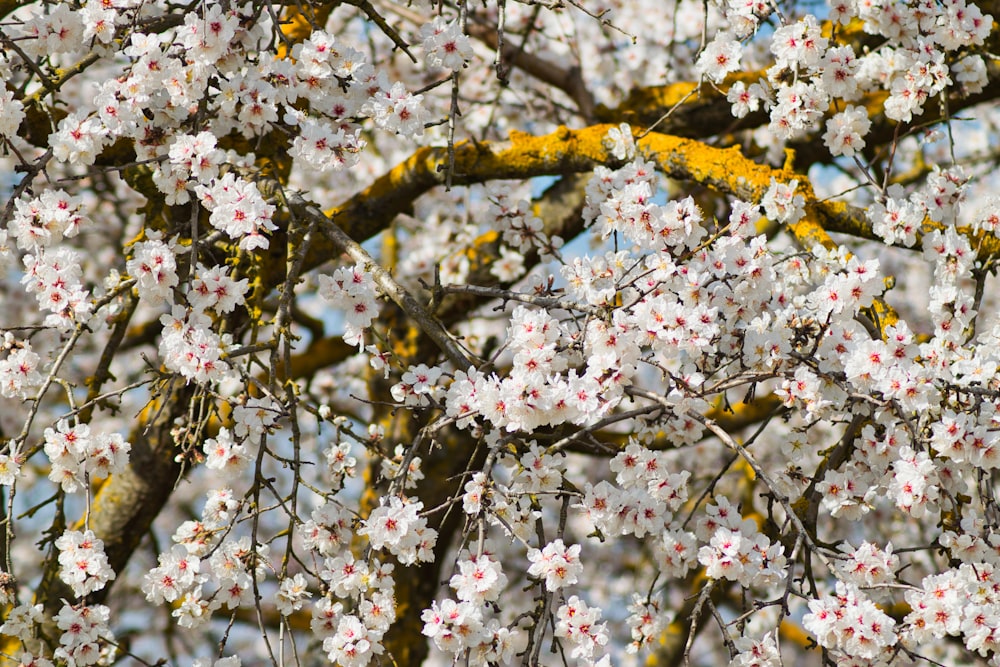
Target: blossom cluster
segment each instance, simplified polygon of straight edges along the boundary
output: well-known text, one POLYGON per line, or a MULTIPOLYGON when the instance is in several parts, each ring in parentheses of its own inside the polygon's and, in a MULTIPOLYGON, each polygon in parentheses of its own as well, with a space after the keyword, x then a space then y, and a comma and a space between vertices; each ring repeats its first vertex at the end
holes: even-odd
POLYGON ((704 566, 707 577, 737 581, 745 588, 776 583, 787 576, 785 555, 781 543, 772 543, 759 529, 754 521, 742 518, 724 496, 717 498, 719 504, 706 506, 706 515, 700 522, 698 528, 698 538, 709 543, 698 551, 698 560, 704 566))
POLYGON ((92 435, 88 424, 78 423, 72 426, 65 421, 59 421, 55 428, 47 428, 44 432, 44 450, 51 463, 49 478, 60 485, 64 492, 71 493, 89 489, 89 483, 123 471, 128 464, 131 445, 118 433, 101 433, 92 435))
POLYGON ((83 597, 92 592, 102 589, 116 575, 111 569, 103 549, 103 541, 95 537, 92 531, 88 530, 84 532, 76 531, 67 531, 54 543, 59 552, 60 576, 63 581, 70 586, 76 596, 83 597))
POLYGON ((74 237, 88 221, 81 209, 81 201, 62 190, 48 190, 31 200, 24 197, 14 200, 14 212, 5 234, 7 238, 13 237, 17 246, 23 253, 24 274, 21 279, 25 291, 34 294, 40 310, 51 311, 44 324, 69 330, 74 324, 87 321, 91 314, 92 306, 89 293, 82 284, 81 256, 78 252, 62 244, 62 240, 74 237))
POLYGON ((344 313, 344 340, 349 344, 364 347, 363 330, 368 327, 377 315, 378 309, 376 288, 373 277, 360 264, 353 267, 338 268, 332 275, 319 275, 318 294, 344 313))
POLYGON ((376 558, 370 561, 356 560, 350 550, 343 550, 338 556, 325 558, 323 568, 319 573, 320 578, 329 585, 330 595, 319 598, 315 604, 311 622, 311 631, 321 642, 331 662, 347 665, 365 665, 385 651, 381 640, 396 617, 396 607, 393 595, 393 565, 380 563, 376 558), (334 597, 343 600, 334 602, 334 597))
POLYGON ((9 398, 13 397, 26 398, 30 390, 38 387, 42 381, 42 376, 39 370, 40 358, 38 354, 34 352, 29 340, 17 341, 11 332, 4 332, 3 350, 5 355, 0 362, 0 395, 9 398))
MULTIPOLYGON (((533 249, 543 253, 554 254, 564 241, 558 236, 550 237, 543 229, 543 221, 531 211, 530 201, 516 197, 514 189, 502 182, 495 182, 487 185, 487 196, 490 203, 486 213, 488 224, 502 234, 503 239, 508 248, 508 253, 514 252, 516 258, 533 249)), ((516 275, 511 278, 520 277, 516 275)))
POLYGON ((479 555, 465 553, 456 563, 457 573, 451 577, 449 584, 458 600, 445 599, 422 612, 421 619, 424 623, 422 632, 441 650, 459 657, 467 652, 475 664, 487 664, 508 661, 525 649, 527 638, 518 627, 505 626, 491 614, 508 582, 501 563, 487 551, 479 555))
POLYGON ((373 549, 386 549, 404 564, 429 561, 433 559, 433 550, 437 537, 437 531, 428 527, 426 518, 419 515, 422 505, 421 501, 409 502, 392 495, 387 501, 372 511, 357 531, 359 535, 367 537, 373 549))
POLYGON ((873 660, 881 656, 888 657, 892 647, 898 642, 898 635, 895 631, 896 622, 879 608, 858 588, 838 582, 835 594, 809 603, 810 613, 803 618, 804 627, 815 635, 819 644, 844 656, 873 660))
POLYGON ((472 47, 469 37, 462 32, 459 23, 455 21, 448 21, 445 17, 438 15, 430 22, 421 27, 420 33, 423 38, 423 49, 426 54, 426 64, 431 67, 440 67, 453 70, 461 70, 473 55, 472 47))

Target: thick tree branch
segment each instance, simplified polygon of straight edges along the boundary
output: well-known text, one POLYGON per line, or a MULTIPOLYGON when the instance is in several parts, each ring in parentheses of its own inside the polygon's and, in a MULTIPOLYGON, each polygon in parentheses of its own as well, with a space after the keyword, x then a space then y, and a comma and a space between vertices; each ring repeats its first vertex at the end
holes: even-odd
MULTIPOLYGON (((561 127, 549 135, 535 136, 513 131, 506 142, 461 142, 455 146, 455 172, 452 184, 465 185, 504 179, 527 179, 539 176, 564 175, 591 171, 595 166, 618 163, 604 144, 610 125, 597 125, 577 130, 561 127)), ((738 147, 718 149, 693 140, 651 132, 639 142, 639 148, 668 175, 678 179, 697 182, 717 190, 753 201, 764 195, 772 176, 781 182, 804 177, 791 171, 758 164, 742 155, 738 147)), ((386 228, 398 214, 410 211, 416 199, 434 187, 444 184, 448 156, 445 148, 421 148, 357 195, 326 213, 355 240, 367 239, 386 228)), ((864 219, 859 212, 846 206, 816 203, 825 221, 849 215, 849 221, 864 219)), ((315 266, 329 258, 336 249, 329 243, 317 242, 310 252, 306 265, 315 266)))
MULTIPOLYGON (((596 118, 596 103, 584 80, 579 66, 562 67, 545 59, 528 52, 514 44, 508 42, 503 44, 502 61, 505 65, 511 65, 520 69, 532 77, 565 93, 574 101, 580 114, 586 121, 591 122, 596 118)), ((500 47, 496 27, 475 23, 470 23, 467 30, 468 34, 495 50, 500 47)))

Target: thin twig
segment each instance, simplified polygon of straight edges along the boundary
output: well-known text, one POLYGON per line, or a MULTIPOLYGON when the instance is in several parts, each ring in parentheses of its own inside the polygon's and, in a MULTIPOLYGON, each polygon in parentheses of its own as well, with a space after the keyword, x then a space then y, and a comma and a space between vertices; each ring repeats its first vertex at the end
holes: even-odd
POLYGON ((444 285, 440 288, 443 294, 469 294, 482 297, 500 299, 510 301, 517 301, 534 305, 550 310, 555 308, 572 311, 579 311, 598 318, 606 319, 609 313, 608 309, 577 302, 569 299, 552 296, 540 296, 506 290, 499 288, 470 285, 444 285))
POLYGON ((439 322, 366 251, 314 205, 308 202, 298 193, 287 194, 287 202, 294 212, 313 222, 322 233, 337 247, 357 262, 363 265, 372 275, 380 289, 407 314, 411 317, 458 369, 466 369, 472 366, 479 366, 481 361, 472 359, 463 351, 439 322))

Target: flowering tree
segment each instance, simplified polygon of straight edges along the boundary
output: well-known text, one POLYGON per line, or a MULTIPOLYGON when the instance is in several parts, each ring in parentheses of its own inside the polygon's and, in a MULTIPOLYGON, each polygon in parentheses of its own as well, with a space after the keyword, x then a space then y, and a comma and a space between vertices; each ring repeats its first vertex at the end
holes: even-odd
POLYGON ((343 665, 819 664, 845 666, 1000 664, 1000 504, 993 484, 1000 464, 1000 322, 994 275, 1000 248, 998 181, 996 3, 953 0, 794 2, 447 2, 368 0, 281 3, 114 0, 24 3, 0 0, 0 133, 5 179, 0 251, 3 341, 0 353, 0 650, 5 664, 343 665))

